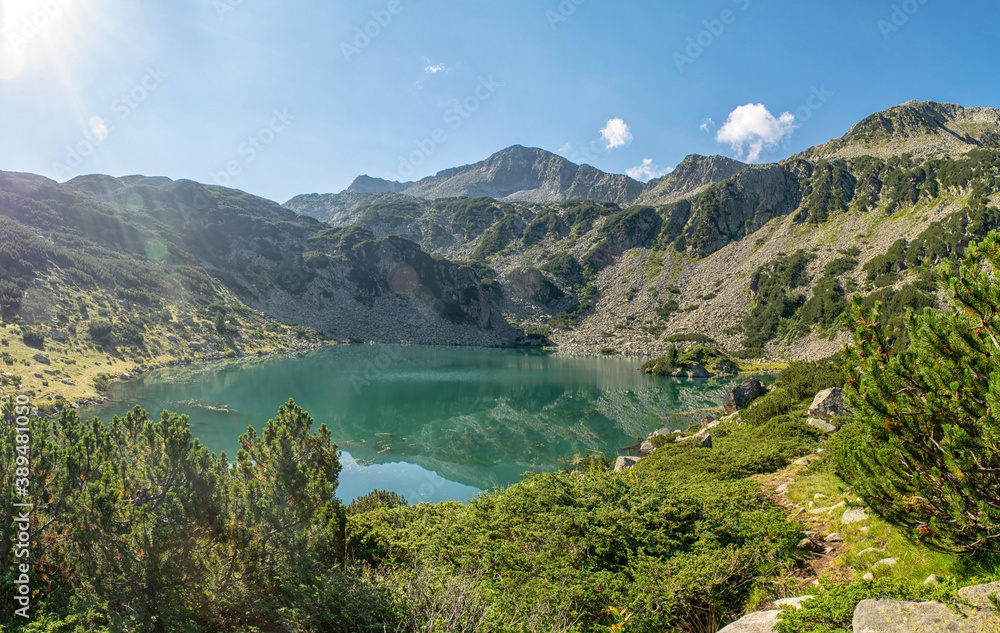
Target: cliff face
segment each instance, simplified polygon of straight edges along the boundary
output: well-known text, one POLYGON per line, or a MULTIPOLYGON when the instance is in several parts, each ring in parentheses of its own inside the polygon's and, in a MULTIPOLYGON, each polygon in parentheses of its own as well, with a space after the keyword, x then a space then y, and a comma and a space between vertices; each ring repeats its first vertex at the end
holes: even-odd
POLYGON ((683 250, 693 257, 700 258, 712 254, 725 246, 758 230, 773 218, 789 214, 797 208, 801 200, 798 178, 784 167, 770 165, 750 168, 719 184, 711 187, 691 199, 676 203, 668 212, 669 240, 675 241, 679 250, 683 250))

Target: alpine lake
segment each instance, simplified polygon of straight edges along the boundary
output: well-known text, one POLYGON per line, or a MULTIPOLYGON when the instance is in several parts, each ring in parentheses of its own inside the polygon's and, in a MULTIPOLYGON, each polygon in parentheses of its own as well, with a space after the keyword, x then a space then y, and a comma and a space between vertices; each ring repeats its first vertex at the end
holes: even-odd
POLYGON ((211 450, 234 458, 239 448, 238 438, 250 425, 259 431, 290 398, 313 416, 315 426, 326 423, 343 454, 337 496, 346 502, 376 489, 395 491, 412 503, 470 499, 479 493, 516 482, 527 472, 567 469, 581 456, 603 454, 612 458, 656 429, 684 430, 708 415, 719 414, 727 392, 748 376, 701 379, 655 378, 638 370, 644 359, 613 357, 580 357, 530 350, 382 345, 337 345, 320 351, 260 359, 221 362, 157 370, 135 380, 111 384, 108 403, 81 410, 81 417, 108 420, 138 405, 157 418, 162 410, 188 415, 193 435, 211 450))

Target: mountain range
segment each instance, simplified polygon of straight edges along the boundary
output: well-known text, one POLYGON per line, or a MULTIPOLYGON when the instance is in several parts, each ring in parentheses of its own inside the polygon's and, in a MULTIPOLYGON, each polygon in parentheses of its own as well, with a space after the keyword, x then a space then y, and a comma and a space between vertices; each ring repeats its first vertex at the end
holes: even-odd
POLYGON ((543 344, 579 351, 653 355, 674 345, 706 342, 749 357, 813 357, 837 351, 844 339, 838 328, 850 294, 884 302, 892 319, 905 308, 937 304, 932 268, 941 261, 958 259, 967 243, 1000 226, 996 204, 1000 174, 1000 110, 914 101, 869 116, 839 138, 773 164, 749 165, 720 156, 689 156, 670 174, 646 183, 574 163, 542 149, 512 146, 476 164, 450 169, 416 182, 397 183, 360 175, 343 193, 298 195, 282 205, 232 189, 167 178, 84 176, 62 184, 31 174, 0 173, 0 309, 4 322, 51 335, 49 344, 150 358, 251 352, 251 339, 289 327, 310 328, 317 336, 369 341, 480 345, 543 344))

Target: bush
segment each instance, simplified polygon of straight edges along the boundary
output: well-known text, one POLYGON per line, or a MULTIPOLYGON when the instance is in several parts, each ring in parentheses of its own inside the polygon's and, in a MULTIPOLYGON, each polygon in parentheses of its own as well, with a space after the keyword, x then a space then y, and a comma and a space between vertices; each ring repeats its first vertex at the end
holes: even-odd
POLYGON ((911 580, 885 578, 872 581, 822 583, 813 598, 802 603, 800 609, 784 609, 781 618, 774 628, 777 633, 851 633, 854 610, 861 601, 871 599, 882 599, 917 602, 934 601, 953 603, 958 600, 955 588, 949 585, 933 586, 918 584, 911 580))
POLYGON ((372 510, 378 508, 383 508, 390 509, 396 507, 405 506, 409 504, 404 497, 397 493, 378 489, 359 497, 355 498, 347 508, 347 515, 351 516, 372 510))
POLYGON ((815 361, 794 361, 779 373, 779 382, 792 399, 798 401, 805 399, 811 400, 820 390, 844 386, 847 379, 847 368, 844 364, 842 354, 839 353, 826 359, 815 361))
POLYGON ((22 339, 24 344, 29 347, 43 349, 44 347, 45 337, 43 333, 33 328, 24 327, 22 330, 22 339))
POLYGON ((113 329, 113 325, 110 320, 102 318, 95 318, 90 321, 88 327, 88 332, 91 338, 96 341, 102 343, 107 343, 110 339, 113 329))
POLYGON ((856 297, 852 325, 853 343, 846 360, 853 369, 847 394, 862 427, 861 439, 850 453, 855 462, 849 481, 866 503, 886 521, 902 528, 910 538, 942 551, 1000 551, 1000 511, 994 502, 1000 483, 1000 463, 996 433, 998 402, 995 377, 1000 374, 1000 358, 995 350, 1000 335, 1000 300, 994 280, 1000 271, 1000 236, 992 232, 980 245, 971 245, 957 275, 951 276, 946 266, 940 271, 950 290, 950 310, 944 313, 926 309, 920 316, 908 312, 907 325, 910 341, 905 351, 895 357, 884 331, 879 306, 869 313, 856 297))
POLYGON ((552 327, 540 326, 530 326, 524 330, 527 336, 535 338, 546 338, 550 335, 552 331, 552 327))
POLYGON ((788 413, 799 401, 791 396, 786 388, 779 387, 753 402, 749 407, 740 411, 740 417, 743 421, 752 425, 761 425, 772 418, 788 413))

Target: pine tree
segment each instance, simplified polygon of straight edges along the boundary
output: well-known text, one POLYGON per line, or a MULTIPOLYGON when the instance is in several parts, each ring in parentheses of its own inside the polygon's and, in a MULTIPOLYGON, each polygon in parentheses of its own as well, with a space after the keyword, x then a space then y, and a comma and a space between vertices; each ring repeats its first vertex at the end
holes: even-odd
POLYGON ((939 275, 950 292, 950 308, 944 311, 925 310, 922 314, 906 313, 910 343, 905 352, 894 357, 881 325, 880 305, 866 315, 857 296, 854 300, 853 318, 849 323, 855 343, 846 353, 852 369, 848 396, 862 427, 859 440, 838 462, 839 470, 871 508, 889 522, 901 527, 914 539, 940 551, 1000 551, 1000 341, 1000 236, 993 232, 978 245, 970 245, 956 275, 943 265, 939 275))

